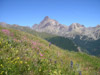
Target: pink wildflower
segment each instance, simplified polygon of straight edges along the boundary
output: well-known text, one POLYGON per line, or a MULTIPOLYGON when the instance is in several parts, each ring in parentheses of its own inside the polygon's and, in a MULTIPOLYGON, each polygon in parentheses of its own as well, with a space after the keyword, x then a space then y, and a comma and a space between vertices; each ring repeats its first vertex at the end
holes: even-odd
POLYGON ((32 47, 33 49, 35 48, 33 47, 32 47))
POLYGON ((17 41, 17 39, 15 38, 12 40, 17 41))
POLYGON ((39 50, 39 48, 36 49, 39 50))
POLYGON ((10 31, 6 29, 2 29, 2 32, 8 35, 10 34, 10 31))
POLYGON ((38 44, 36 42, 32 42, 33 46, 34 45, 38 44))
POLYGON ((40 53, 40 56, 42 56, 44 55, 40 53))

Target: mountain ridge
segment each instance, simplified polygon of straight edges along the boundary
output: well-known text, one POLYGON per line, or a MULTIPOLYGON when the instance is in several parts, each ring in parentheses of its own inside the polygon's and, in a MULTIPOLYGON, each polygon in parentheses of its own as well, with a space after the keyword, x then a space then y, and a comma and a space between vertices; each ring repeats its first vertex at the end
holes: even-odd
POLYGON ((69 26, 68 26, 61 24, 57 21, 53 19, 51 19, 47 16, 43 19, 44 20, 39 23, 41 24, 37 24, 33 25, 33 30, 35 30, 39 32, 47 32, 48 33, 57 34, 61 36, 73 38, 77 35, 87 36, 87 37, 92 39, 95 40, 99 39, 100 37, 100 30, 99 32, 100 28, 100 25, 98 25, 95 27, 85 27, 85 26, 78 23, 73 23, 69 26))

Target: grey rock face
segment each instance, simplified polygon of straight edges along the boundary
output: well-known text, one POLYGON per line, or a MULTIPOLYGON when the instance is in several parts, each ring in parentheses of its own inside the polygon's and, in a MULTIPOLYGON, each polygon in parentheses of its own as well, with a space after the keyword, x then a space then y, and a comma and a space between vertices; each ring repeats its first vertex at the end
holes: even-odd
POLYGON ((36 25, 38 24, 33 25, 33 30, 35 30, 39 32, 45 32, 55 34, 62 36, 71 38, 75 38, 76 35, 80 35, 82 37, 83 36, 87 36, 88 38, 86 39, 92 38, 90 39, 96 40, 100 38, 100 25, 98 25, 95 27, 88 27, 88 28, 83 25, 82 25, 78 23, 73 23, 69 26, 63 25, 56 21, 57 20, 50 19, 47 15, 42 22, 39 23, 41 24, 36 25))

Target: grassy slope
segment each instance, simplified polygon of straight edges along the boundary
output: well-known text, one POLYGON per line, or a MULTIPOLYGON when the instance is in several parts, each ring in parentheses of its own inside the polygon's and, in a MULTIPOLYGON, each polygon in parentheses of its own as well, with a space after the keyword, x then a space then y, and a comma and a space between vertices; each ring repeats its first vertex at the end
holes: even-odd
POLYGON ((46 40, 59 47, 66 50, 66 49, 70 51, 78 51, 77 46, 76 47, 72 40, 70 40, 70 39, 59 36, 55 35, 52 34, 52 35, 48 33, 42 32, 37 32, 31 29, 31 28, 20 26, 16 26, 13 25, 9 27, 11 28, 23 31, 31 34, 42 38, 46 40))
POLYGON ((100 39, 92 41, 86 40, 83 39, 87 39, 87 38, 85 35, 82 39, 82 40, 80 40, 80 36, 76 36, 76 38, 72 40, 70 40, 66 38, 58 36, 53 35, 46 33, 42 32, 44 33, 40 33, 33 30, 28 27, 19 26, 6 24, 6 26, 2 25, 5 27, 11 28, 19 30, 26 32, 27 32, 34 35, 42 38, 47 40, 48 41, 52 42, 54 44, 59 47, 63 49, 66 49, 70 51, 79 51, 77 50, 77 46, 75 46, 75 44, 79 46, 81 48, 82 52, 83 52, 93 55, 100 57, 100 48, 99 43, 100 45, 100 39), (70 42, 70 44, 67 43, 70 42), (74 44, 73 42, 74 40, 74 44))
POLYGON ((34 35, 42 38, 47 40, 48 41, 52 42, 54 44, 59 47, 63 49, 66 49, 70 51, 78 51, 77 48, 78 47, 74 45, 76 44, 80 47, 81 47, 81 49, 82 51, 91 55, 99 56, 100 58, 100 49, 99 51, 100 47, 100 45, 99 47, 100 43, 100 39, 98 40, 91 41, 87 40, 84 40, 84 39, 88 38, 85 36, 82 38, 83 40, 80 40, 80 36, 78 36, 74 39, 73 40, 75 43, 75 44, 72 42, 72 40, 70 40, 67 38, 62 37, 53 35, 46 33, 42 32, 42 33, 37 32, 27 27, 19 26, 12 26, 14 25, 10 26, 11 28, 19 30, 26 32, 27 32, 34 35))
POLYGON ((77 71, 82 71, 82 75, 94 75, 95 73, 97 74, 99 73, 100 65, 100 59, 93 56, 90 56, 86 54, 81 54, 81 53, 65 51, 53 45, 49 48, 49 43, 46 41, 42 39, 27 33, 16 30, 10 29, 8 29, 0 27, 0 74, 3 75, 79 75, 79 72, 77 71), (72 60, 74 64, 73 66, 73 70, 70 66, 70 61, 72 60), (77 65, 75 64, 79 64, 79 68, 77 65))

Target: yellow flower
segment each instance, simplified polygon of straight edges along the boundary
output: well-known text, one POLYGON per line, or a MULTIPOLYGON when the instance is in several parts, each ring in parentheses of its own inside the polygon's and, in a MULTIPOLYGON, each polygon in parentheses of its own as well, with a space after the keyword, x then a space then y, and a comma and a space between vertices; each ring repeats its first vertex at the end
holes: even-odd
POLYGON ((15 63, 16 65, 17 61, 15 61, 15 63))
POLYGON ((19 60, 21 58, 18 57, 15 59, 19 60))
POLYGON ((59 74, 61 74, 61 70, 59 70, 59 74))
POLYGON ((10 62, 13 63, 13 61, 10 62))
POLYGON ((8 42, 6 42, 6 45, 8 45, 8 42))
POLYGON ((16 53, 18 53, 18 50, 16 50, 16 53))
POLYGON ((27 64, 27 62, 24 63, 27 64))
POLYGON ((27 69, 30 70, 30 67, 27 69))
POLYGON ((4 66, 1 64, 0 66, 3 68, 4 66))
POLYGON ((41 68, 38 70, 41 71, 41 68))
POLYGON ((11 60, 11 57, 9 57, 8 60, 11 60))
POLYGON ((20 64, 24 63, 22 62, 24 61, 20 61, 20 64))
POLYGON ((54 71, 54 74, 57 74, 57 71, 54 71))
POLYGON ((3 41, 3 38, 0 40, 3 41))
POLYGON ((12 51, 14 51, 14 48, 11 48, 12 51))

